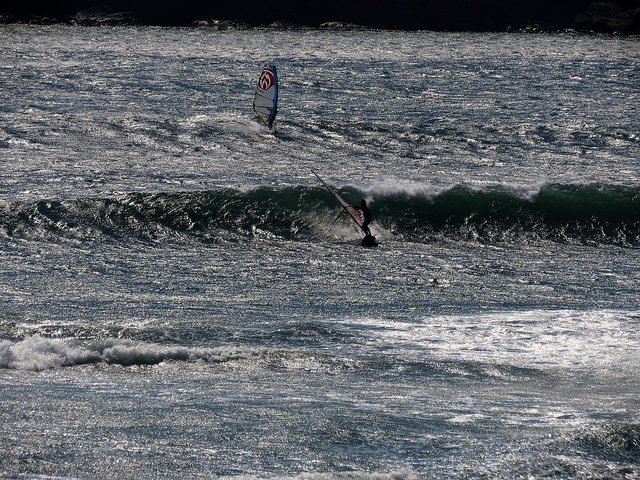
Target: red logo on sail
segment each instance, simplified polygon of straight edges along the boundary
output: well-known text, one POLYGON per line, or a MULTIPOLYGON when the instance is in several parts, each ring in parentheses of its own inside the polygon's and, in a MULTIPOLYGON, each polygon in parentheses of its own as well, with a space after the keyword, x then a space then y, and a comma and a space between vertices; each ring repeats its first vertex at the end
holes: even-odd
POLYGON ((258 84, 258 90, 265 91, 271 87, 274 83, 274 75, 270 70, 264 69, 259 79, 258 84))

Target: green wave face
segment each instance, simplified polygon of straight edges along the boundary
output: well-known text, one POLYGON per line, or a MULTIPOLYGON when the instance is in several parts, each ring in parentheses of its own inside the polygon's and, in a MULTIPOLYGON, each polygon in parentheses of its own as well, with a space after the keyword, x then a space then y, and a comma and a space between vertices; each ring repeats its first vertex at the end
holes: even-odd
MULTIPOLYGON (((0 208, 0 234, 30 238, 96 238, 102 236, 148 240, 194 238, 205 241, 232 236, 238 238, 263 232, 290 240, 322 239, 322 228, 328 225, 351 225, 349 218, 341 212, 340 207, 322 187, 298 186, 278 189, 263 187, 245 191, 230 189, 176 193, 145 194, 139 193, 116 198, 60 200, 42 200, 25 203, 8 203, 0 208)), ((379 193, 354 187, 339 189, 348 202, 358 204, 361 198, 367 198, 373 215, 372 230, 386 232, 388 237, 398 241, 474 240, 485 243, 523 241, 534 239, 591 244, 610 244, 631 247, 640 246, 640 188, 605 185, 575 185, 545 184, 534 194, 525 195, 509 187, 499 186, 476 188, 460 185, 430 194, 401 190, 379 193)))

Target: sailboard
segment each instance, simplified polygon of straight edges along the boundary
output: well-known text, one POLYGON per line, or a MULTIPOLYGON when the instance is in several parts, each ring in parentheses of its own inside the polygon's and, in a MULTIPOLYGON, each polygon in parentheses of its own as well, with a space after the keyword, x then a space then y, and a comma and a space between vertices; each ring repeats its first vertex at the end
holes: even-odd
POLYGON ((273 127, 273 123, 277 114, 278 88, 278 84, 277 73, 275 65, 265 65, 259 77, 255 93, 253 105, 253 109, 263 122, 270 130, 273 127))
POLYGON ((334 197, 343 208, 360 228, 363 228, 364 224, 363 220, 359 212, 352 206, 348 203, 332 188, 318 175, 315 171, 311 170, 312 172, 334 197))

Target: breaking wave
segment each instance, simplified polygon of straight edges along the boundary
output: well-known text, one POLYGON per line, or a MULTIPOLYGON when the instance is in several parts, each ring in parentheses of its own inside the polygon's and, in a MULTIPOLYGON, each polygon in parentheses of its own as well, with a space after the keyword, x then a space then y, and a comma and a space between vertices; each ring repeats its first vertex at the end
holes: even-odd
POLYGON ((224 368, 249 370, 258 369, 276 371, 302 371, 336 373, 342 371, 358 371, 367 375, 387 373, 414 375, 418 373, 438 377, 467 377, 486 378, 490 377, 509 378, 538 376, 539 372, 534 369, 517 367, 509 365, 467 361, 445 360, 435 358, 413 361, 391 356, 375 358, 359 358, 330 354, 311 350, 276 347, 223 346, 211 347, 193 347, 107 339, 90 341, 84 340, 51 338, 37 335, 17 340, 0 340, 0 369, 24 371, 35 371, 54 370, 60 368, 99 364, 125 367, 150 366, 174 362, 197 363, 205 365, 218 365, 224 368))
POLYGON ((156 343, 125 341, 118 339, 109 339, 86 341, 71 339, 60 339, 34 335, 18 340, 0 340, 0 369, 28 371, 39 371, 95 364, 113 365, 126 367, 137 366, 150 366, 170 362, 179 362, 223 365, 230 368, 251 369, 255 368, 284 371, 304 370, 309 371, 336 371, 354 368, 357 362, 347 358, 320 353, 279 348, 238 346, 193 347, 178 345, 164 345, 156 343))
MULTIPOLYGON (((327 225, 350 224, 332 197, 321 187, 298 186, 282 188, 261 187, 246 191, 230 189, 178 193, 130 194, 116 198, 91 198, 64 200, 40 200, 29 202, 6 202, 0 205, 0 236, 45 239, 73 238, 98 239, 102 236, 157 241, 168 241, 189 238, 205 241, 265 234, 293 240, 321 238, 327 225)), ((348 201, 356 204, 363 197, 368 199, 374 219, 371 229, 385 232, 396 241, 433 242, 441 239, 470 240, 486 243, 524 241, 535 239, 565 243, 606 244, 630 247, 640 247, 640 188, 598 184, 582 185, 546 184, 535 191, 526 193, 504 186, 473 187, 460 185, 434 192, 413 188, 380 189, 348 187, 339 190, 348 201)))
POLYGON ((6 340, 0 341, 0 368, 18 370, 40 371, 62 367, 99 363, 114 364, 125 366, 140 365, 153 365, 168 361, 194 361, 223 362, 238 357, 238 353, 227 348, 211 349, 198 349, 175 346, 164 346, 153 344, 139 344, 124 342, 107 341, 88 343, 83 343, 43 337, 36 335, 17 342, 6 340))

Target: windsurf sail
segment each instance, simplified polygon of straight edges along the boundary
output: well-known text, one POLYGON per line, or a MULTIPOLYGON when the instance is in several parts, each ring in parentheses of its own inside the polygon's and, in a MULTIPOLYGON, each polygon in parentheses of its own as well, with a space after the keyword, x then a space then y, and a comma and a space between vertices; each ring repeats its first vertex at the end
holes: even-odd
POLYGON ((278 82, 276 68, 274 65, 265 65, 259 78, 254 98, 253 108, 256 113, 268 128, 271 129, 277 113, 278 89, 278 82))
POLYGON ((318 179, 327 189, 335 198, 338 202, 349 215, 357 225, 361 228, 365 225, 364 224, 360 214, 357 209, 356 209, 348 203, 333 189, 314 171, 312 169, 312 172, 318 179))

